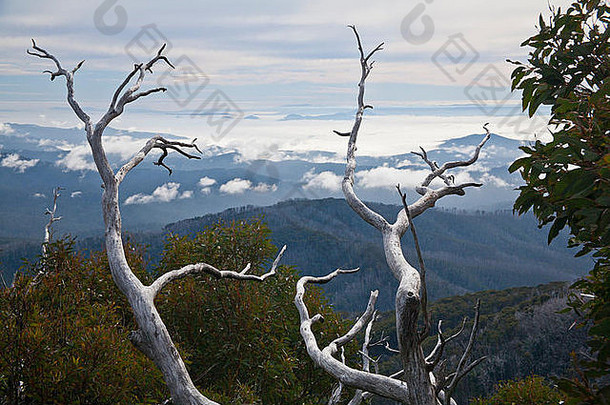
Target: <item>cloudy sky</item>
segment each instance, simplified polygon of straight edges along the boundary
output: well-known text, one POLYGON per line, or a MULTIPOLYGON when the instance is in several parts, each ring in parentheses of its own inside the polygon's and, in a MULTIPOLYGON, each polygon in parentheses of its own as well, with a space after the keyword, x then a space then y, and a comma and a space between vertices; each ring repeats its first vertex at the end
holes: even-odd
MULTIPOLYGON (((518 45, 533 33, 539 12, 548 13, 548 0, 485 1, 471 0, 453 2, 437 0, 397 1, 224 1, 66 0, 55 2, 24 0, 0 0, 0 123, 12 122, 67 127, 79 124, 66 105, 64 80, 52 82, 40 72, 51 67, 48 62, 25 54, 31 38, 59 58, 67 69, 86 59, 76 78, 77 99, 94 118, 101 115, 116 86, 135 63, 153 54, 162 43, 167 43, 167 55, 176 65, 175 71, 159 65, 148 79, 147 86, 165 85, 169 91, 140 101, 112 125, 116 127, 199 137, 204 143, 235 147, 254 158, 276 149, 342 151, 344 140, 331 136, 332 129, 348 130, 355 103, 355 85, 360 74, 353 34, 345 25, 355 23, 367 48, 385 42, 367 86, 367 101, 375 106, 374 113, 366 122, 360 148, 371 154, 389 154, 418 145, 430 145, 441 140, 481 132, 481 124, 490 121, 493 131, 507 137, 525 139, 542 130, 544 119, 529 121, 519 115, 518 96, 508 94, 511 67, 504 59, 525 59, 527 51, 518 45)), ((569 2, 554 0, 552 4, 563 7, 569 2)))

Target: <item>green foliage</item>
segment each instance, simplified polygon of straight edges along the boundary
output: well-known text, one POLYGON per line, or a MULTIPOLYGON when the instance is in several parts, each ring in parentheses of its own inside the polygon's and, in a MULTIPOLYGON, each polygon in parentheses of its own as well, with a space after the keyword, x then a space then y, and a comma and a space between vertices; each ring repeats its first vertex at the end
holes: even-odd
POLYGON ((556 388, 550 386, 542 377, 534 375, 521 380, 518 379, 499 383, 495 388, 496 392, 487 398, 478 398, 470 402, 471 405, 556 405, 562 403, 563 397, 556 388))
MULTIPOLYGON (((27 265, 26 273, 17 277, 13 287, 0 290, 0 377, 0 403, 69 404, 84 403, 111 404, 155 403, 167 396, 161 377, 155 366, 133 347, 127 336, 132 324, 130 314, 113 283, 103 253, 87 258, 73 249, 74 239, 64 238, 48 245, 48 257, 27 265)), ((130 263, 136 268, 141 261, 138 250, 128 245, 130 263)))
POLYGON ((574 283, 573 288, 591 294, 595 298, 589 299, 576 292, 572 296, 569 307, 577 313, 585 317, 589 321, 579 326, 590 325, 588 345, 594 355, 583 359, 574 357, 578 377, 570 380, 564 379, 558 381, 559 387, 570 396, 567 405, 610 403, 610 259, 610 248, 602 248, 596 253, 597 259, 594 267, 588 276, 574 283))
POLYGON ((522 186, 514 207, 520 214, 532 210, 538 219, 540 226, 551 224, 548 237, 550 243, 565 226, 569 228, 571 236, 569 246, 581 248, 577 256, 592 252, 596 264, 588 277, 574 284, 574 289, 593 295, 593 300, 584 299, 576 292, 569 305, 592 323, 589 344, 595 359, 580 362, 580 379, 561 382, 561 387, 573 397, 569 403, 582 403, 591 404, 610 400, 610 387, 607 380, 610 372, 610 286, 610 135, 610 78, 609 37, 610 8, 603 0, 578 0, 564 12, 557 8, 547 24, 540 16, 539 32, 521 45, 533 48, 526 64, 514 62, 517 66, 513 73, 513 88, 523 90, 523 108, 533 115, 540 105, 551 105, 551 124, 556 125, 552 141, 545 143, 538 141, 532 146, 522 148, 526 156, 514 162, 509 171, 519 170, 527 185, 522 186))
POLYGON ((551 123, 558 126, 550 143, 536 141, 535 145, 522 147, 527 156, 517 160, 508 169, 512 172, 519 170, 527 185, 520 187, 520 195, 515 203, 515 208, 520 214, 532 209, 542 225, 552 223, 549 233, 549 242, 567 225, 573 236, 572 245, 583 245, 583 253, 609 245, 610 240, 610 142, 609 137, 610 109, 608 105, 610 82, 609 35, 610 7, 598 0, 580 0, 563 13, 558 8, 547 26, 540 17, 540 32, 521 45, 535 48, 530 53, 527 65, 516 62, 519 66, 513 72, 513 88, 523 90, 522 98, 523 106, 533 114, 541 104, 551 105, 551 123))
MULTIPOLYGON (((94 252, 87 256, 74 250, 74 239, 66 238, 50 244, 48 256, 26 266, 16 279, 13 287, 0 290, 0 403, 97 404, 137 404, 162 402, 169 396, 158 369, 130 343, 128 334, 135 326, 129 305, 113 283, 105 252, 94 252)), ((298 276, 295 268, 280 266, 276 275, 262 283, 212 279, 206 276, 181 280, 167 287, 157 298, 157 306, 187 363, 191 376, 207 396, 222 403, 247 404, 316 404, 326 401, 334 381, 310 361, 299 333, 298 313, 292 302, 298 276)), ((169 235, 160 265, 155 270, 159 273, 190 263, 204 261, 222 269, 240 269, 250 262, 254 273, 266 271, 277 251, 270 241, 270 231, 259 219, 228 224, 218 223, 190 238, 169 235)), ((310 310, 323 314, 325 321, 320 327, 321 345, 345 331, 344 321, 328 305, 320 289, 309 288, 308 302, 310 310)), ((143 248, 128 242, 124 247, 131 267, 143 283, 150 283, 152 277, 146 270, 143 248)))
MULTIPOLYGON (((296 404, 325 402, 329 395, 333 382, 321 369, 315 368, 310 360, 299 332, 298 314, 293 302, 298 275, 293 267, 280 266, 275 276, 267 279, 262 283, 231 280, 217 280, 210 276, 184 279, 167 287, 157 299, 157 305, 174 339, 186 360, 191 374, 196 384, 213 397, 221 394, 225 402, 235 403, 296 404)), ((169 234, 158 272, 162 273, 189 263, 203 261, 221 269, 239 270, 251 263, 251 272, 259 274, 267 270, 278 251, 270 241, 270 231, 259 219, 224 224, 219 222, 191 238, 169 234)), ((309 288, 308 304, 311 311, 323 314, 325 321, 321 328, 321 345, 341 333, 344 323, 329 307, 319 288, 309 288)))

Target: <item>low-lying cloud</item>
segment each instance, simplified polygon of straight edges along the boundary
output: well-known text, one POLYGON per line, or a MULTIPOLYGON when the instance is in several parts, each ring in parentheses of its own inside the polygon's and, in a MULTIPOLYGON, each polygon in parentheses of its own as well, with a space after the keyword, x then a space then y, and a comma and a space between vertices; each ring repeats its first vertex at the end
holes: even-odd
POLYGON ((146 204, 156 202, 166 203, 178 199, 184 199, 193 197, 193 193, 190 189, 181 193, 179 192, 180 184, 175 182, 168 182, 156 188, 151 195, 139 193, 128 197, 125 201, 125 205, 140 204, 146 204))
POLYGON ((422 182, 425 177, 429 174, 429 170, 421 170, 401 169, 385 166, 380 166, 372 169, 357 172, 355 175, 358 187, 367 188, 383 188, 394 187, 398 184, 404 187, 414 187, 422 182))
POLYGON ((212 186, 218 182, 214 179, 206 176, 201 178, 200 179, 197 185, 200 187, 200 190, 202 194, 210 194, 211 192, 211 186, 212 186))
MULTIPOLYGON (((67 154, 55 163, 66 170, 80 171, 85 170, 96 170, 92 158, 89 145, 85 143, 77 145, 58 144, 55 146, 66 150, 67 154)), ((132 157, 144 144, 144 140, 128 136, 120 135, 122 136, 104 136, 104 150, 111 160, 117 160, 124 161, 132 157)))
POLYGON ((254 185, 250 180, 238 178, 235 178, 221 185, 219 189, 221 193, 232 194, 241 194, 249 190, 256 192, 262 193, 273 192, 277 190, 277 185, 273 184, 261 183, 254 185))
POLYGON ((14 132, 14 129, 7 123, 0 123, 0 134, 5 135, 6 135, 10 134, 14 132))
POLYGON ((325 171, 318 173, 316 173, 312 170, 304 174, 302 181, 305 183, 303 189, 307 190, 312 189, 319 189, 333 191, 337 191, 341 190, 341 185, 342 177, 330 171, 325 171))
POLYGON ((12 168, 19 173, 24 173, 26 169, 33 167, 39 162, 39 159, 22 159, 17 153, 13 153, 4 157, 0 162, 0 167, 12 168))

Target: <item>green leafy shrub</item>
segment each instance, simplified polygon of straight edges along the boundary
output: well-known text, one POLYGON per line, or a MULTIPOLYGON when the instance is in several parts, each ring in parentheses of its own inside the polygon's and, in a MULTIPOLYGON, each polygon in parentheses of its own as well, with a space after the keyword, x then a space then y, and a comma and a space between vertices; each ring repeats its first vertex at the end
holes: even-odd
MULTIPOLYGON (((64 238, 48 245, 48 256, 25 266, 16 278, 14 286, 0 290, 0 403, 47 404, 158 404, 169 397, 161 374, 155 366, 131 344, 127 336, 136 326, 128 304, 113 282, 104 250, 86 254, 74 251, 74 239, 64 238)), ((260 283, 251 281, 217 280, 207 276, 183 279, 171 284, 157 298, 157 305, 186 361, 191 376, 206 395, 224 404, 314 404, 326 402, 334 381, 310 361, 299 333, 298 313, 292 302, 298 275, 293 267, 279 266, 276 275, 260 283)), ((259 220, 227 224, 219 223, 189 238, 169 235, 157 274, 190 263, 202 261, 223 269, 241 269, 250 262, 254 273, 265 272, 277 251, 270 241, 270 230, 259 220)), ((344 322, 329 306, 320 289, 311 288, 307 297, 310 310, 322 313, 326 321, 319 327, 320 340, 323 345, 345 331, 344 322)), ((125 249, 130 266, 143 283, 150 283, 153 277, 147 272, 143 247, 126 242, 125 249)))
MULTIPOLYGON (((276 275, 261 283, 249 281, 217 280, 208 275, 180 280, 168 286, 157 299, 157 305, 174 339, 185 358, 195 383, 207 393, 217 393, 232 399, 231 403, 297 404, 326 402, 334 381, 311 363, 299 332, 298 313, 293 302, 298 275, 293 267, 279 266, 276 275)), ((162 273, 190 263, 202 261, 221 269, 239 271, 251 262, 251 273, 260 274, 267 271, 278 250, 271 242, 269 228, 258 219, 225 224, 220 222, 191 237, 172 235, 168 237, 158 272, 162 273)), ((344 323, 339 315, 331 310, 320 289, 309 288, 308 304, 311 311, 323 314, 325 321, 321 327, 321 345, 336 337, 344 330, 344 323)))
MULTIPOLYGON (((133 347, 127 336, 133 322, 113 283, 102 253, 88 257, 74 250, 74 239, 64 238, 48 245, 48 256, 26 266, 25 273, 17 276, 13 287, 0 290, 0 377, 0 402, 15 404, 77 404, 81 403, 116 404, 154 403, 167 397, 161 376, 154 365, 133 347)), ((135 248, 128 245, 130 262, 137 268, 141 258, 135 248)))
POLYGON ((517 66, 513 73, 513 88, 523 90, 522 98, 523 108, 528 110, 531 117, 542 104, 551 106, 552 141, 544 143, 539 140, 532 145, 521 148, 526 156, 515 161, 509 168, 511 172, 519 170, 526 184, 522 188, 513 208, 521 214, 532 210, 542 226, 551 224, 548 237, 549 244, 564 227, 568 227, 571 235, 569 246, 581 248, 577 256, 591 253, 596 264, 588 276, 574 284, 570 307, 586 320, 581 323, 589 325, 591 358, 577 360, 578 378, 559 381, 560 388, 571 396, 569 403, 578 404, 610 403, 610 156, 610 29, 610 6, 604 0, 578 0, 563 12, 560 8, 554 10, 548 22, 539 17, 539 32, 521 44, 532 48, 527 63, 514 62, 517 66))
POLYGON ((531 376, 521 380, 514 380, 501 382, 496 387, 496 392, 488 398, 478 398, 471 401, 471 405, 555 405, 562 404, 564 399, 557 389, 550 386, 541 376, 531 376))

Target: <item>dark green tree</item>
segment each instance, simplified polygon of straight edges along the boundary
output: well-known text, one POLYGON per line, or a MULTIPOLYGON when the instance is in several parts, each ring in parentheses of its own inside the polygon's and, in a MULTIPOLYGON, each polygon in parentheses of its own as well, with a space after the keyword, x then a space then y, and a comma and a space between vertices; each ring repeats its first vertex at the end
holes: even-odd
MULTIPOLYGON (((168 396, 162 377, 154 364, 138 351, 126 337, 134 325, 128 306, 112 282, 105 255, 98 253, 88 257, 74 250, 74 239, 65 238, 46 245, 46 256, 26 265, 23 272, 18 274, 12 287, 0 290, 0 403, 13 404, 118 404, 157 403, 168 396)), ((141 273, 144 268, 141 253, 136 247, 129 245, 128 259, 141 273)))
POLYGON ((500 382, 496 387, 495 393, 486 398, 478 398, 471 401, 471 405, 513 405, 517 404, 538 405, 554 405, 561 404, 564 398, 557 389, 549 385, 542 377, 534 375, 526 378, 500 382))
MULTIPOLYGON (((196 385, 208 396, 221 403, 308 404, 326 403, 334 381, 310 360, 299 332, 298 313, 292 302, 298 274, 293 267, 280 266, 275 276, 267 279, 264 283, 236 283, 231 280, 215 279, 206 275, 183 279, 168 286, 157 298, 157 305, 188 365, 196 385)), ((268 227, 258 219, 227 223, 219 222, 192 237, 169 235, 160 265, 157 270, 160 274, 189 263, 203 261, 221 269, 243 268, 250 262, 253 273, 264 273, 278 250, 272 244, 268 227)), ((324 315, 323 334, 328 342, 344 332, 344 322, 328 305, 320 289, 312 289, 308 298, 310 307, 324 315)))
POLYGON ((571 395, 570 403, 610 403, 610 386, 607 381, 610 365, 610 86, 609 29, 610 7, 603 0, 577 0, 567 10, 553 9, 548 22, 540 15, 538 33, 521 44, 531 48, 527 63, 513 62, 517 66, 512 74, 514 89, 522 90, 523 109, 532 115, 543 105, 551 106, 551 142, 537 140, 533 145, 521 147, 526 156, 515 161, 509 168, 510 172, 519 171, 526 184, 521 186, 514 208, 520 215, 532 209, 541 226, 550 224, 548 239, 550 243, 566 226, 571 235, 569 246, 581 248, 577 255, 592 253, 595 263, 589 275, 573 285, 574 291, 570 306, 584 317, 591 326, 589 344, 593 357, 578 360, 579 379, 561 381, 560 387, 571 395))
MULTIPOLYGON (((33 263, 27 263, 16 278, 14 286, 0 290, 0 404, 57 404, 80 403, 103 404, 139 404, 164 402, 169 396, 161 374, 151 361, 139 352, 128 339, 129 332, 136 328, 129 304, 112 281, 105 251, 94 251, 88 255, 75 251, 73 238, 64 238, 47 245, 46 256, 33 263)), ((209 396, 222 403, 316 404, 327 401, 334 381, 310 362, 299 332, 298 313, 292 302, 298 274, 293 267, 280 266, 276 275, 261 283, 238 283, 201 276, 180 280, 165 289, 157 298, 157 303, 196 382, 209 396)), ((251 262, 253 273, 265 271, 276 250, 270 240, 270 229, 258 219, 227 224, 218 223, 192 237, 168 236, 161 262, 155 271, 162 273, 195 260, 204 260, 220 268, 242 268, 251 262)), ((313 288, 308 297, 310 306, 325 316, 325 322, 321 326, 324 345, 345 331, 344 320, 330 308, 320 289, 313 288)), ((125 251, 131 267, 145 283, 153 279, 146 269, 144 248, 128 242, 125 251)))

